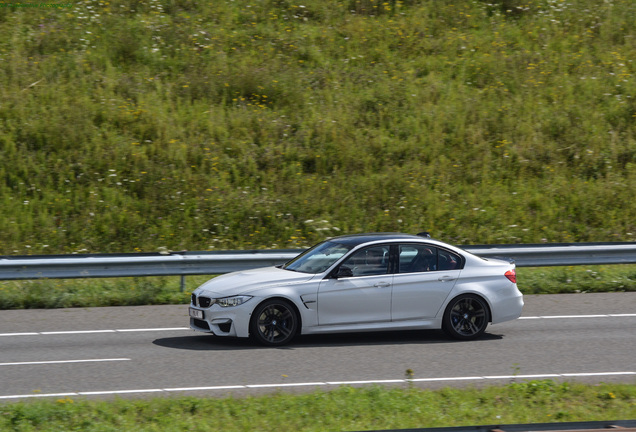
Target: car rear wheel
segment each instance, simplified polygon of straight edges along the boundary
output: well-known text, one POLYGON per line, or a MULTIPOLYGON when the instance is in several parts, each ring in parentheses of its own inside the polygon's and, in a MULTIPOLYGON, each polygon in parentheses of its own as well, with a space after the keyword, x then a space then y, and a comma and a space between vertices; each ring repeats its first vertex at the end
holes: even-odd
POLYGON ((253 338, 263 345, 272 346, 279 346, 289 343, 296 336, 299 324, 299 320, 296 311, 287 301, 275 299, 266 301, 259 305, 255 310, 252 317, 250 328, 250 333, 253 338))
POLYGON ((463 295, 452 300, 447 307, 443 317, 442 328, 448 335, 456 339, 465 340, 475 339, 484 333, 489 321, 489 310, 485 300, 478 296, 474 295, 463 295))

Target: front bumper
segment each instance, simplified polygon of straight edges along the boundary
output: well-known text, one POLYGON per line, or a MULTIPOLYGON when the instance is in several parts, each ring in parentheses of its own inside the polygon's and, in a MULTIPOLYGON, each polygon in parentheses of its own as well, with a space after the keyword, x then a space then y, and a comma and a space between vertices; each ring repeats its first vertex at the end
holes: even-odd
POLYGON ((203 308, 190 305, 190 328, 200 332, 211 333, 217 336, 238 337, 249 337, 249 322, 251 314, 251 307, 246 307, 244 303, 243 305, 227 308, 223 308, 217 305, 213 305, 208 308, 203 308))

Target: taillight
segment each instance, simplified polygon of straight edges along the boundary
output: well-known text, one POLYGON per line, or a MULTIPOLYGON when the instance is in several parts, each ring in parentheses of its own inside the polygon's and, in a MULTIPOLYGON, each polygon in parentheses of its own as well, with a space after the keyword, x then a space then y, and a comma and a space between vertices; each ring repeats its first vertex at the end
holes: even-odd
POLYGON ((506 272, 505 275, 512 283, 516 283, 516 273, 515 269, 513 269, 506 272))

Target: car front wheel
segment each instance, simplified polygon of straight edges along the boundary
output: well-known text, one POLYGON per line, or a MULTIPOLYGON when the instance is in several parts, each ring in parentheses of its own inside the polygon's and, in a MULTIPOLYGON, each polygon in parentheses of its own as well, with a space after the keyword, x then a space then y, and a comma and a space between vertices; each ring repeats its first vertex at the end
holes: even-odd
POLYGON ((456 339, 465 340, 475 339, 484 333, 489 321, 489 311, 485 300, 475 295, 463 295, 452 300, 447 307, 443 317, 442 328, 448 335, 456 339))
POLYGON ((272 346, 279 346, 289 343, 295 336, 298 329, 299 321, 295 309, 287 302, 283 300, 273 299, 264 302, 257 307, 253 313, 250 325, 250 333, 253 338, 263 345, 272 346))

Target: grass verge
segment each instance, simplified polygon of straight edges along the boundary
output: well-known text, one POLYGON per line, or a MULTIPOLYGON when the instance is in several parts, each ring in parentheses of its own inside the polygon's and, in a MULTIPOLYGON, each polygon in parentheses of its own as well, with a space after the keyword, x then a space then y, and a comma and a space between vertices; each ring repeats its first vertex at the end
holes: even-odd
POLYGON ((612 384, 587 385, 565 382, 559 383, 549 380, 513 383, 503 386, 482 388, 427 390, 412 388, 386 388, 377 386, 361 388, 342 387, 330 392, 317 391, 310 394, 296 395, 280 393, 264 396, 241 398, 200 398, 188 397, 159 399, 99 401, 65 398, 12 403, 0 406, 0 431, 57 431, 61 430, 104 431, 134 430, 141 431, 206 431, 210 429, 228 431, 277 430, 316 431, 374 430, 500 424, 614 420, 636 418, 636 385, 612 384))

